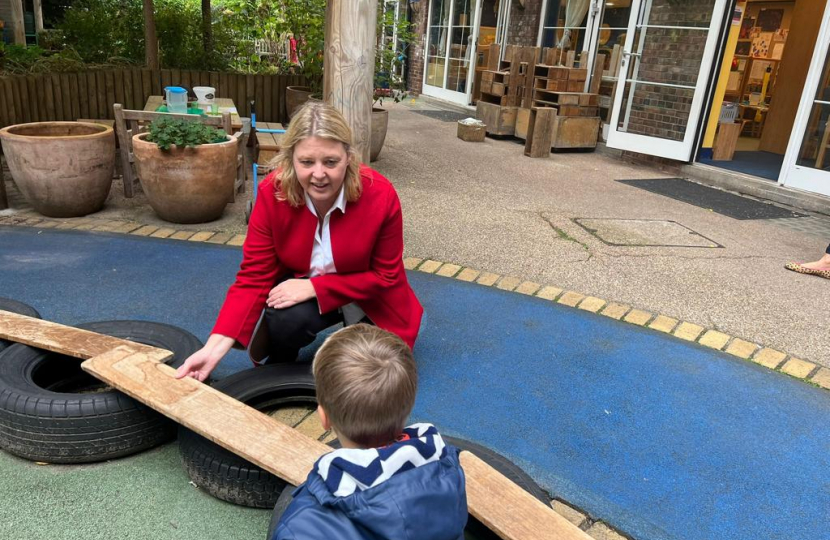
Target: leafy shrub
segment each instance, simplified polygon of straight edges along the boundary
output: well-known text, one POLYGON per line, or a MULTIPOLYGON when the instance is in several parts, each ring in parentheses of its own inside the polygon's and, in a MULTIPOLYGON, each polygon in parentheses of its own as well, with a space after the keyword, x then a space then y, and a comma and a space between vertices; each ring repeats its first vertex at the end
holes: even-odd
POLYGON ((186 147, 194 147, 199 145, 223 142, 227 140, 227 135, 224 130, 196 122, 177 119, 162 118, 152 122, 149 127, 149 133, 145 140, 156 143, 161 150, 169 150, 173 144, 179 148, 186 147))

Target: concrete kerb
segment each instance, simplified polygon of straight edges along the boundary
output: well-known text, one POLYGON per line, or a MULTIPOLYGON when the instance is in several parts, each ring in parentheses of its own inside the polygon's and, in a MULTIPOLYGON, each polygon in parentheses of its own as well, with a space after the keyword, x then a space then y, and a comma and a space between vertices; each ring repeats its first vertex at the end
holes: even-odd
MULTIPOLYGON (((760 365, 830 391, 830 368, 824 368, 781 351, 726 334, 717 330, 623 304, 536 282, 475 269, 454 263, 416 257, 404 257, 404 265, 407 270, 428 273, 521 294, 557 303, 663 333, 708 347, 760 365)), ((125 221, 98 220, 87 218, 55 219, 45 218, 31 209, 0 218, 0 225, 21 226, 43 229, 79 230, 151 237, 238 247, 244 245, 245 235, 232 235, 210 231, 184 231, 125 221)))

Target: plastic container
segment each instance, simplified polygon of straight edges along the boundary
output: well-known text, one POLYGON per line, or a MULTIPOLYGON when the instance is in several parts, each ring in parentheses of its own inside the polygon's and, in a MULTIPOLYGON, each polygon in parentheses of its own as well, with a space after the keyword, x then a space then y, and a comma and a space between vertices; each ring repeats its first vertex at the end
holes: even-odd
POLYGON ((215 88, 204 86, 193 87, 193 91, 197 97, 198 103, 198 107, 208 112, 214 112, 211 107, 214 103, 215 93, 215 88))
POLYGON ((165 88, 166 99, 167 103, 168 112, 172 113, 185 114, 187 113, 187 91, 181 87, 171 86, 165 88))

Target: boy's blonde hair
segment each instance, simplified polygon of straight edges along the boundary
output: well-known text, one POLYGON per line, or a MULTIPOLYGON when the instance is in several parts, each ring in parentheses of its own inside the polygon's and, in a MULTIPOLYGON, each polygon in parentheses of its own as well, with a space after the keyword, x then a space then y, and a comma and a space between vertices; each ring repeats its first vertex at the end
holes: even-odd
POLYGON ((359 199, 362 189, 359 158, 352 146, 352 134, 347 122, 341 113, 333 107, 319 101, 309 101, 295 113, 281 142, 281 150, 273 163, 274 168, 280 170, 275 187, 277 200, 285 200, 292 206, 300 206, 305 204, 304 191, 298 180, 293 162, 294 151, 297 144, 310 137, 318 137, 343 143, 349 161, 344 181, 344 192, 347 202, 354 202, 359 199))
POLYGON ((316 353, 312 367, 316 386, 317 399, 338 434, 365 448, 379 447, 392 442, 402 431, 414 405, 417 389, 417 370, 411 350, 403 340, 396 335, 368 324, 357 324, 343 329, 331 335, 316 353))

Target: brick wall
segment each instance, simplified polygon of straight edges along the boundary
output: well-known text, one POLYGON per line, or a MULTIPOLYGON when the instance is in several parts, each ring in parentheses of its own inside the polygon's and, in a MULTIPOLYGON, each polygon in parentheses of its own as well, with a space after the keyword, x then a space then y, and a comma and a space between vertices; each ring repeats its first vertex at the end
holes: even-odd
MULTIPOLYGON (((707 37, 707 31, 649 28, 639 67, 638 80, 660 83, 694 86, 699 73, 701 56, 707 37)), ((643 84, 637 84, 631 103, 631 114, 626 132, 675 140, 682 140, 688 123, 691 104, 695 90, 643 84)), ((653 0, 649 25, 691 26, 707 28, 710 22, 714 0, 653 0)), ((626 110, 628 96, 626 92, 622 112, 626 110)))
POLYGON ((542 0, 525 0, 524 7, 521 6, 518 0, 503 0, 511 2, 510 21, 507 37, 507 43, 522 46, 535 46, 537 42, 540 19, 542 0))
POLYGON ((426 24, 429 8, 429 0, 421 0, 417 3, 420 4, 417 13, 412 10, 410 22, 412 23, 411 31, 415 35, 413 43, 409 45, 408 62, 407 87, 409 92, 415 95, 421 94, 424 69, 424 54, 426 34, 427 29, 426 24))

